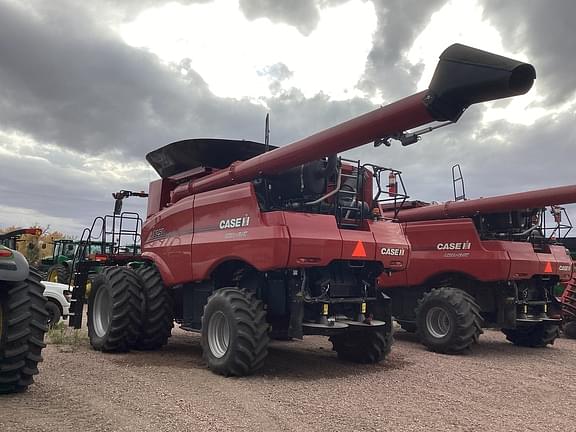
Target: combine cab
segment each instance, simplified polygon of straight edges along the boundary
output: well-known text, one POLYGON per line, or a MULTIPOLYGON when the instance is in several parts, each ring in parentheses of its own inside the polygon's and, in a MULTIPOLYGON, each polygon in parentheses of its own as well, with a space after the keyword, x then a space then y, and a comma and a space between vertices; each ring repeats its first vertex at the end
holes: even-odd
MULTIPOLYGON (((106 266, 94 280, 89 300, 88 319, 91 346, 100 351, 159 348, 167 342, 174 319, 185 331, 200 332, 204 358, 210 369, 219 374, 239 376, 251 373, 264 365, 269 338, 301 338, 305 335, 323 335, 329 337, 340 359, 362 363, 378 362, 388 354, 393 340, 389 299, 375 289, 378 274, 402 271, 407 265, 411 249, 400 224, 380 218, 379 196, 373 197, 373 190, 382 190, 381 179, 395 173, 385 168, 342 159, 337 154, 373 141, 377 145, 396 139, 406 146, 414 142, 408 130, 434 121, 455 123, 470 104, 526 93, 535 78, 533 66, 460 45, 453 45, 443 53, 429 89, 278 149, 252 141, 200 139, 175 142, 148 154, 147 159, 162 178, 149 184, 148 215, 142 230, 142 253, 138 269, 120 265, 106 266)), ((74 321, 79 326, 78 307, 74 321)))
POLYGON ((383 291, 393 299, 393 314, 404 329, 417 332, 422 342, 432 350, 444 353, 457 353, 469 348, 478 339, 483 327, 500 327, 509 341, 519 346, 544 347, 555 342, 561 320, 561 308, 555 296, 555 287, 570 280, 572 273, 571 259, 564 246, 556 242, 561 230, 570 228, 561 223, 559 205, 576 201, 576 186, 561 187, 495 197, 456 201, 435 205, 419 202, 410 203, 396 215, 383 209, 385 215, 403 222, 413 249, 410 271, 378 278, 383 291), (551 229, 545 226, 545 206, 550 206, 557 223, 551 229))

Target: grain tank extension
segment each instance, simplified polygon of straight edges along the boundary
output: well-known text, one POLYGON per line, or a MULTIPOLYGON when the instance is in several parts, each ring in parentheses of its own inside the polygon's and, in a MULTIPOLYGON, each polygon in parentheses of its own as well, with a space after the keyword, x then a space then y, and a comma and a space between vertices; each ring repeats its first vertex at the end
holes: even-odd
POLYGON ((378 180, 386 168, 338 158, 338 153, 374 141, 402 137, 406 130, 435 121, 456 121, 470 104, 526 93, 536 76, 533 66, 460 45, 452 45, 442 54, 429 89, 285 146, 269 150, 265 145, 247 140, 195 139, 176 142, 149 153, 147 159, 162 178, 150 184, 147 219, 142 230, 142 265, 139 269, 113 268, 104 271, 94 283, 89 304, 89 322, 95 323, 91 341, 94 348, 109 351, 131 349, 146 341, 148 349, 165 345, 174 319, 185 330, 200 332, 205 361, 214 372, 226 375, 245 375, 263 366, 269 338, 300 338, 306 335, 328 335, 340 359, 364 363, 378 362, 389 352, 392 341, 389 299, 376 291, 376 277, 382 273, 406 269, 410 248, 399 224, 381 219, 375 210, 379 204, 372 191, 383 187, 378 180))

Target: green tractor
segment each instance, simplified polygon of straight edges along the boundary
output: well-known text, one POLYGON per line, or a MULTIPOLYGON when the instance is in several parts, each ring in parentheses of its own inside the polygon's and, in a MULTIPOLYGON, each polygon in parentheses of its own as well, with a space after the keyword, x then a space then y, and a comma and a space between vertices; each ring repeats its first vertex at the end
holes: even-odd
POLYGON ((53 256, 41 259, 40 269, 46 276, 47 281, 68 284, 72 273, 71 268, 75 253, 80 243, 81 242, 69 239, 61 239, 59 240, 55 240, 53 244, 54 245, 53 256))

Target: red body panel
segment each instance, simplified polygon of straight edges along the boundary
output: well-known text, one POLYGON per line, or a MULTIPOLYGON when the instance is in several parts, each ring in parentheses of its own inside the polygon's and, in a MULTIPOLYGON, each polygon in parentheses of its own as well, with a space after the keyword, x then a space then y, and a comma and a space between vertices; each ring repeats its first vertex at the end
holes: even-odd
POLYGON ((406 232, 412 248, 409 271, 396 272, 390 276, 382 275, 379 279, 379 286, 387 288, 422 285, 431 279, 442 274, 453 273, 465 274, 479 281, 488 282, 529 279, 536 275, 558 275, 563 282, 571 277, 571 260, 563 246, 549 246, 549 253, 536 253, 531 243, 503 241, 480 241, 472 219, 460 219, 405 223, 406 232))
POLYGON ((260 271, 287 268, 296 268, 325 266, 335 260, 358 260, 381 261, 386 269, 400 270, 406 267, 409 255, 409 246, 400 224, 387 221, 371 221, 367 223, 368 231, 338 229, 334 216, 328 215, 279 211, 261 213, 251 182, 224 188, 187 197, 149 218, 143 226, 143 254, 156 262, 166 284, 170 285, 207 279, 215 268, 224 261, 239 260, 249 264, 260 271))

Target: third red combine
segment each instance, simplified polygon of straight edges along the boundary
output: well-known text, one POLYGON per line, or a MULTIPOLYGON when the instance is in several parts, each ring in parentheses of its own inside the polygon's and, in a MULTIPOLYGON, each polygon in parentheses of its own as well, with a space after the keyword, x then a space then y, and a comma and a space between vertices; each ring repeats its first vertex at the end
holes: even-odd
MULTIPOLYGON (((166 343, 174 319, 185 330, 200 332, 204 357, 211 370, 222 375, 246 375, 263 366, 270 337, 328 336, 340 358, 361 363, 379 362, 390 350, 392 330, 389 299, 376 290, 376 278, 380 273, 405 270, 409 255, 409 244, 399 224, 378 217, 379 196, 373 197, 374 188, 382 192, 381 176, 386 183, 389 169, 337 157, 339 153, 371 142, 380 143, 395 137, 406 145, 411 143, 409 129, 435 121, 456 122, 469 105, 528 92, 536 75, 533 66, 460 45, 452 45, 441 56, 429 89, 277 149, 250 140, 194 139, 175 142, 149 153, 146 158, 162 178, 150 184, 147 219, 142 230, 142 257, 137 269, 120 266, 106 268, 95 278, 88 303, 89 333, 92 346, 101 351, 119 351, 135 348, 157 349, 166 343)), ((84 287, 76 286, 73 322, 78 326, 84 287)))
POLYGON ((564 246, 556 242, 555 238, 547 235, 543 226, 545 207, 576 202, 576 186, 565 186, 515 194, 430 205, 416 201, 396 214, 389 212, 384 214, 403 222, 412 247, 410 271, 380 276, 379 281, 384 292, 392 298, 393 314, 405 330, 417 332, 422 342, 432 350, 444 353, 458 353, 468 348, 477 341, 483 327, 500 327, 509 341, 519 346, 542 347, 553 343, 558 334, 561 313, 560 306, 554 295, 554 288, 558 283, 570 280, 572 272, 572 261, 564 246))

